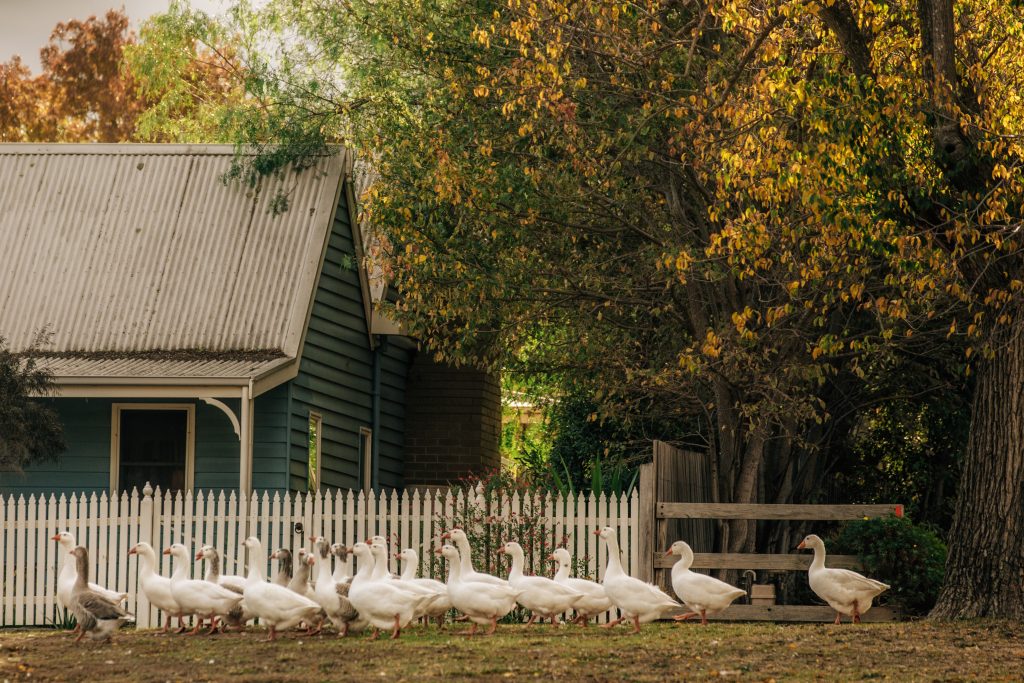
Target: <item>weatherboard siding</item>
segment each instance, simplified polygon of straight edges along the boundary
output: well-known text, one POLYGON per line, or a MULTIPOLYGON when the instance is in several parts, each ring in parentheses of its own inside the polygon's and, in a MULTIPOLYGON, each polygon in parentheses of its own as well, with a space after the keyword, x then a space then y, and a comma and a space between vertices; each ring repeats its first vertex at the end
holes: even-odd
MULTIPOLYGON (((359 453, 360 427, 372 427, 373 355, 369 342, 351 227, 345 197, 342 193, 315 295, 298 374, 290 383, 289 420, 290 428, 289 489, 306 490, 308 483, 308 425, 311 411, 322 416, 321 450, 321 486, 325 488, 357 488, 361 487, 359 453)), ((401 486, 401 471, 381 478, 384 486, 401 486)))
POLYGON ((394 344, 388 344, 381 355, 381 398, 378 446, 379 456, 379 473, 382 482, 399 482, 387 485, 400 486, 404 484, 404 439, 406 378, 413 351, 394 344))
MULTIPOLYGON (((68 449, 55 460, 30 465, 23 473, 0 472, 0 494, 96 492, 109 490, 110 474, 112 403, 162 403, 191 404, 195 406, 195 447, 194 488, 206 490, 236 489, 238 485, 240 443, 229 419, 220 409, 202 402, 186 399, 65 398, 45 400, 56 409, 63 428, 68 449)), ((254 449, 253 480, 255 488, 283 489, 285 484, 284 467, 287 431, 287 387, 281 386, 257 398, 254 419, 254 449)), ((225 399, 225 403, 238 414, 240 402, 236 399, 225 399)))

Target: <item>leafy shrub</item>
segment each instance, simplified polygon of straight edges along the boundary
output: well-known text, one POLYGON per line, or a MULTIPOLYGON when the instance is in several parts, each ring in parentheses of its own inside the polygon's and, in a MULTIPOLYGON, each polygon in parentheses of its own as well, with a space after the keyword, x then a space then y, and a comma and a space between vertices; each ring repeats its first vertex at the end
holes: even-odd
POLYGON ((928 526, 915 524, 907 518, 889 517, 848 522, 839 529, 829 545, 829 551, 838 554, 853 554, 859 556, 864 565, 866 575, 892 586, 883 596, 898 604, 909 614, 923 614, 930 610, 937 598, 943 579, 947 548, 936 533, 928 526))

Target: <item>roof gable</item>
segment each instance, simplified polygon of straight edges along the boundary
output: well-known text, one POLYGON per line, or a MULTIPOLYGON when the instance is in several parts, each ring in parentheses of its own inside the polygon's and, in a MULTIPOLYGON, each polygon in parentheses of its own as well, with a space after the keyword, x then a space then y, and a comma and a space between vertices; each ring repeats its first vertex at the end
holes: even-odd
POLYGON ((57 352, 140 354, 153 351, 268 352, 294 358, 299 351, 326 240, 332 225, 342 179, 350 163, 345 151, 323 159, 313 167, 266 178, 258 193, 220 180, 235 155, 231 146, 137 145, 0 145, 0 251, 11 267, 0 269, 0 331, 15 352, 27 349, 39 328, 48 325, 53 337, 46 349, 57 352), (269 205, 280 190, 288 194, 290 210, 275 216, 269 205))

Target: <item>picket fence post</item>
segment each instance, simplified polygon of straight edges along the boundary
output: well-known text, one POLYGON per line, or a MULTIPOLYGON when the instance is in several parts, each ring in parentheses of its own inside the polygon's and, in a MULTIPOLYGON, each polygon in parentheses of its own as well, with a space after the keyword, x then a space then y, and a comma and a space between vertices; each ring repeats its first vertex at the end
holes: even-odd
MULTIPOLYGON (((152 545, 153 520, 154 512, 153 489, 148 481, 143 488, 143 497, 140 502, 138 521, 139 526, 136 537, 141 542, 145 542, 152 545)), ((152 628, 152 617, 149 600, 145 596, 144 591, 137 591, 136 622, 136 628, 152 628)))

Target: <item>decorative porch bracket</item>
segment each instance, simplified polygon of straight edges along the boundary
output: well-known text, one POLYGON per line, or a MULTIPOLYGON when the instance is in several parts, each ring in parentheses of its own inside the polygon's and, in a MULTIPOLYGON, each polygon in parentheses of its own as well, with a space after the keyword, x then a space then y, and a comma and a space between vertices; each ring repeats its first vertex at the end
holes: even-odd
POLYGON ((209 405, 216 407, 226 414, 231 423, 235 435, 240 438, 240 424, 238 418, 231 408, 221 401, 211 397, 200 397, 201 400, 209 405))

